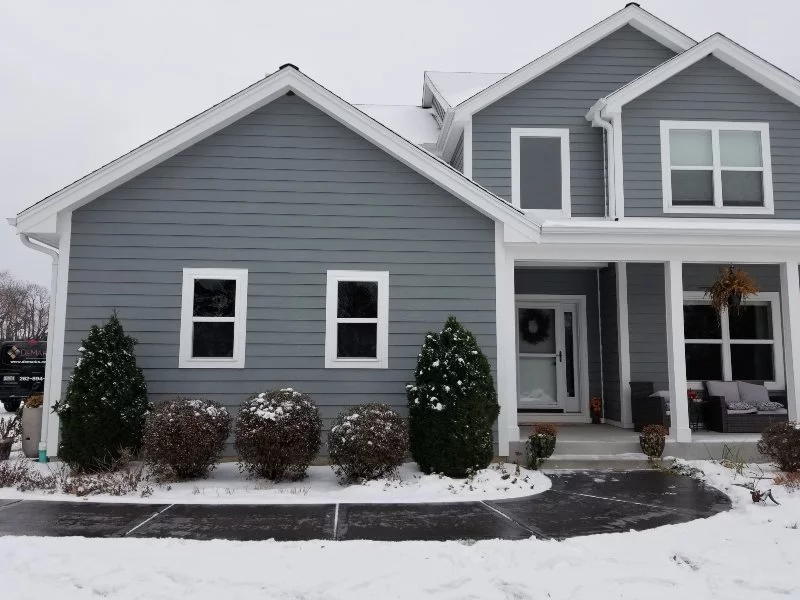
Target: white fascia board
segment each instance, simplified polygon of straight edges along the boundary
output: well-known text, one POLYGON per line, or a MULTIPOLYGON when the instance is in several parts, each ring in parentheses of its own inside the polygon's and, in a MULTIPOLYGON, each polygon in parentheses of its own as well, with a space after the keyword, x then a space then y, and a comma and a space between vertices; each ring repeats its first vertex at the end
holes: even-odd
POLYGON ((624 105, 671 78, 709 55, 713 56, 794 104, 800 105, 800 81, 739 45, 721 34, 716 33, 690 49, 658 66, 609 95, 601 102, 595 104, 587 117, 591 116, 593 110, 601 110, 603 114, 619 112, 624 105))
POLYGON ((674 51, 682 52, 697 44, 694 40, 636 5, 629 5, 551 51, 514 72, 458 105, 455 109, 458 114, 474 114, 596 43, 624 26, 629 25, 642 32, 674 51))
POLYGON ((96 171, 27 209, 17 216, 17 233, 25 233, 34 225, 60 212, 72 211, 248 114, 290 91, 324 112, 342 124, 493 220, 502 222, 522 237, 532 241, 539 241, 539 224, 484 188, 476 184, 446 163, 386 127, 292 67, 285 67, 279 71, 96 171))

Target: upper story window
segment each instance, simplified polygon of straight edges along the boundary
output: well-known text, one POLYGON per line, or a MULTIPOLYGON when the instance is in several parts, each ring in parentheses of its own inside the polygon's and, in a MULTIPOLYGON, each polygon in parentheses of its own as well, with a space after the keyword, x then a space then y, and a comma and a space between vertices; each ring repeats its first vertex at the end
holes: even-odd
POLYGON ((179 368, 245 368, 245 348, 248 270, 244 269, 188 269, 183 269, 183 275, 179 363, 179 368))
POLYGON ((570 166, 569 129, 511 128, 512 204, 520 209, 535 211, 546 216, 561 217, 569 217, 571 213, 570 202, 570 166))
POLYGON ((772 214, 773 200, 769 130, 768 123, 670 121, 661 121, 662 177, 665 213, 678 213, 772 214))
POLYGON ((325 358, 326 368, 388 368, 388 339, 389 273, 368 271, 327 271, 325 358))

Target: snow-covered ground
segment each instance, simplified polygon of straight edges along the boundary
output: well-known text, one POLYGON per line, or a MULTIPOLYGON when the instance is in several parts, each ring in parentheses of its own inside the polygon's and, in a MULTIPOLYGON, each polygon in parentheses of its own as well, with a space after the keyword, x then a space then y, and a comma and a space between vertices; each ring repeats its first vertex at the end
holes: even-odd
MULTIPOLYGON (((423 474, 414 463, 406 463, 398 469, 397 477, 373 481, 360 485, 340 485, 330 466, 311 466, 306 479, 296 482, 273 483, 262 479, 249 479, 238 471, 237 463, 222 463, 206 479, 161 485, 150 483, 151 494, 143 498, 140 491, 121 496, 101 494, 84 497, 86 501, 132 503, 197 503, 252 504, 413 502, 449 502, 522 497, 542 493, 550 488, 551 481, 541 472, 521 468, 518 476, 514 464, 495 464, 477 473, 472 479, 452 479, 444 476, 423 474)), ((75 495, 37 491, 21 492, 13 488, 0 488, 0 499, 21 499, 77 500, 75 495)), ((31 466, 45 474, 59 469, 59 463, 42 464, 31 462, 31 466)))
POLYGON ((360 599, 571 599, 700 600, 709 598, 758 600, 800 598, 800 492, 791 494, 782 488, 774 488, 781 505, 752 505, 748 491, 731 484, 748 480, 709 462, 694 462, 707 473, 707 479, 733 496, 734 510, 708 519, 646 531, 592 536, 564 541, 489 541, 474 543, 405 542, 401 543, 315 541, 298 543, 155 540, 98 540, 78 538, 5 538, 0 546, 0 577, 4 596, 18 600, 49 598, 64 600, 103 597, 117 599, 243 599, 247 598, 360 599))

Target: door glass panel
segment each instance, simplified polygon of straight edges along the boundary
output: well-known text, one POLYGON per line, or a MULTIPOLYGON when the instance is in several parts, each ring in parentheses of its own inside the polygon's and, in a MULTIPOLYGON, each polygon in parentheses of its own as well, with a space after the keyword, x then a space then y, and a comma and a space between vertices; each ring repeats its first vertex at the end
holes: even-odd
POLYGON ((569 398, 575 397, 575 373, 574 350, 574 313, 567 310, 564 314, 564 328, 565 332, 564 343, 564 361, 566 373, 566 391, 569 398))
POLYGON ((520 401, 541 404, 557 404, 557 386, 555 356, 519 356, 519 393, 520 401))
POLYGON ((556 350, 555 329, 556 309, 518 308, 518 328, 519 354, 547 354, 554 355, 556 350))

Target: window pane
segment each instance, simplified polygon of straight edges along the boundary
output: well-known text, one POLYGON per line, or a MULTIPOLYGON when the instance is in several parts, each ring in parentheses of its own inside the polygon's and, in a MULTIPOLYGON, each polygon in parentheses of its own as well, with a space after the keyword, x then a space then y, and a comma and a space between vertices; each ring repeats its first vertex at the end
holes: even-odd
POLYGON ((520 142, 520 205, 522 209, 562 210, 561 138, 541 137, 521 137, 520 142))
POLYGON ((684 337, 687 339, 721 339, 721 329, 718 317, 716 313, 709 304, 688 304, 684 306, 684 337))
POLYGON ((344 358, 377 358, 377 323, 339 323, 337 326, 337 357, 344 358))
POLYGON ((378 314, 378 283, 373 281, 366 282, 350 281, 340 281, 338 284, 338 299, 337 316, 340 318, 377 318, 378 314))
POLYGON ((670 135, 670 160, 672 166, 702 166, 711 167, 713 163, 712 154, 712 143, 711 132, 707 130, 671 130, 670 135))
POLYGON ((731 344, 731 363, 733 380, 775 381, 773 353, 773 344, 752 345, 748 344, 731 344))
POLYGON ((687 380, 692 381, 718 380, 722 380, 722 361, 721 344, 692 344, 690 343, 686 345, 686 362, 687 380))
POLYGON ((195 279, 194 284, 193 315, 203 317, 235 317, 236 280, 204 279, 195 279))
POLYGON ((198 322, 193 324, 193 330, 192 357, 233 357, 234 339, 234 322, 198 322))
POLYGON ((754 131, 727 131, 723 130, 719 132, 720 142, 721 165, 724 167, 755 167, 762 166, 761 137, 760 132, 754 131))
POLYGON ((517 312, 519 336, 518 341, 519 352, 525 354, 547 354, 554 355, 556 351, 555 336, 555 318, 556 311, 552 309, 519 308, 517 312))
POLYGON ((763 173, 760 171, 728 171, 722 170, 721 174, 722 180, 722 185, 723 205, 730 206, 763 206, 763 173))
POLYGON ((731 339, 772 339, 771 309, 769 305, 763 304, 744 304, 740 309, 739 313, 731 313, 729 317, 730 323, 730 333, 731 339))
POLYGON ((713 172, 709 170, 690 171, 678 170, 672 170, 671 174, 672 190, 672 205, 688 205, 713 206, 714 199, 713 184, 713 172))

